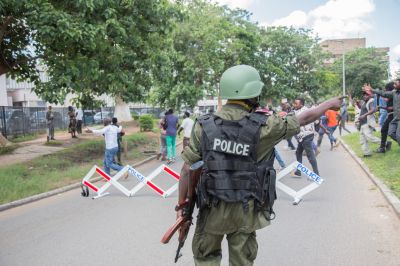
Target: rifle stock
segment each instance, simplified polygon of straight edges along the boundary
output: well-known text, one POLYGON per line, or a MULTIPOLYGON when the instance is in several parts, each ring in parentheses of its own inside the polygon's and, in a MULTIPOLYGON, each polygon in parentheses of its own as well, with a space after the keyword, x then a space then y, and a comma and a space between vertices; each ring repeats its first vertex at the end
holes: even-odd
POLYGON ((171 226, 164 235, 160 243, 167 244, 172 237, 175 233, 185 222, 185 217, 182 216, 178 218, 174 224, 174 225, 171 226))
POLYGON ((190 166, 188 184, 188 189, 186 202, 187 202, 183 208, 183 212, 182 216, 178 218, 174 224, 167 231, 162 238, 161 243, 165 244, 169 242, 169 241, 175 233, 175 232, 179 230, 179 234, 178 239, 179 243, 175 259, 175 263, 179 259, 180 255, 180 250, 183 246, 188 234, 190 227, 192 223, 192 215, 194 210, 196 199, 196 188, 200 178, 204 161, 198 161, 190 166))

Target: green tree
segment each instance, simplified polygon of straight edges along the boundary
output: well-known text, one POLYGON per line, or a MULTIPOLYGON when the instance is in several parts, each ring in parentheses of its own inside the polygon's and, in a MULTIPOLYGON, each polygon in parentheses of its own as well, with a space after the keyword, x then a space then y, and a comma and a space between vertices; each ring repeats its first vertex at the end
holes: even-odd
POLYGON ((192 107, 205 95, 217 96, 219 79, 224 69, 237 64, 249 64, 253 65, 256 59, 258 27, 249 21, 249 12, 240 9, 232 10, 226 7, 221 7, 205 1, 181 1, 178 3, 182 16, 177 20, 175 29, 172 33, 170 50, 167 57, 168 63, 160 67, 160 72, 163 76, 158 80, 162 83, 153 88, 151 100, 154 104, 178 108, 184 105, 192 107))
POLYGON ((26 18, 28 11, 26 5, 26 1, 6 0, 0 2, 0 76, 7 73, 13 77, 19 77, 22 79, 38 80, 39 76, 36 66, 38 58, 34 51, 34 45, 35 33, 26 22, 26 18))
POLYGON ((36 81, 35 92, 46 100, 55 103, 63 102, 67 93, 73 93, 83 102, 87 102, 88 94, 92 97, 107 94, 113 96, 122 101, 140 101, 145 100, 152 84, 156 64, 154 60, 158 52, 163 49, 164 40, 171 28, 170 19, 176 14, 172 4, 167 0, 158 0, 136 1, 132 0, 84 1, 35 0, 27 1, 5 0, 2 4, 2 25, 8 35, 1 39, 3 61, 0 70, 8 66, 14 66, 5 69, 15 75, 36 81), (41 57, 50 80, 43 82, 35 76, 37 62, 31 59, 41 57))
MULTIPOLYGON (((387 78, 387 63, 383 60, 385 55, 374 48, 362 48, 346 53, 345 58, 345 70, 346 88, 346 92, 354 97, 361 97, 362 91, 362 86, 366 83, 370 83, 372 87, 381 87, 387 78)), ((340 76, 342 72, 342 60, 336 60, 332 66, 333 71, 340 76)))
POLYGON ((270 27, 262 31, 262 39, 260 48, 261 64, 259 66, 266 88, 263 92, 263 98, 276 98, 274 99, 287 98, 292 99, 298 95, 308 96, 315 101, 322 97, 326 92, 326 88, 335 86, 337 82, 335 75, 324 69, 323 62, 326 57, 318 44, 318 39, 311 37, 311 31, 304 29, 298 29, 283 27, 270 27))

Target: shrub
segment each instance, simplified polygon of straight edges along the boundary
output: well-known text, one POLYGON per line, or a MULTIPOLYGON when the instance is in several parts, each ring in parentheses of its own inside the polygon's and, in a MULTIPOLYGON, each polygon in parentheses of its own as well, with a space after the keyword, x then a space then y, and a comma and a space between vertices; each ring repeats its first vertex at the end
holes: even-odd
POLYGON ((140 116, 139 121, 140 131, 149 131, 153 130, 154 124, 153 120, 153 116, 149 114, 144 115, 140 116))

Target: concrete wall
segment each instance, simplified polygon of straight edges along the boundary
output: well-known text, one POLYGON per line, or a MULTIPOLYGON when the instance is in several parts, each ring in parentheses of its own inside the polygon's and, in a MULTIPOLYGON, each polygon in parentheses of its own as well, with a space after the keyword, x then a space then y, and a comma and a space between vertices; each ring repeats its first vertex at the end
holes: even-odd
POLYGON ((6 86, 6 82, 5 75, 1 75, 0 78, 0 106, 8 106, 8 102, 6 86))
POLYGON ((331 53, 336 57, 343 55, 343 52, 347 52, 352 51, 358 48, 366 48, 366 39, 364 38, 355 38, 353 39, 342 39, 326 40, 320 43, 320 45, 324 51, 330 52, 331 53))

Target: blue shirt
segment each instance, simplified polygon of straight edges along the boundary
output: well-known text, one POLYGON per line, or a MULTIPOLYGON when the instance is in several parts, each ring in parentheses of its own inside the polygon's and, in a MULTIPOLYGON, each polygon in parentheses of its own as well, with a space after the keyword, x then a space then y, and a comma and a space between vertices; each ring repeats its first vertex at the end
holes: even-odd
POLYGON ((167 123, 166 135, 169 136, 176 136, 177 132, 178 117, 172 114, 170 114, 165 116, 165 119, 167 123))
MULTIPOLYGON (((328 126, 327 124, 328 122, 327 117, 324 115, 320 117, 320 124, 326 128, 327 130, 328 126)), ((318 133, 322 135, 326 132, 324 130, 321 126, 318 133)))

